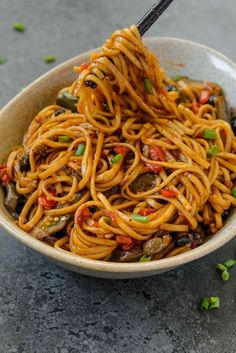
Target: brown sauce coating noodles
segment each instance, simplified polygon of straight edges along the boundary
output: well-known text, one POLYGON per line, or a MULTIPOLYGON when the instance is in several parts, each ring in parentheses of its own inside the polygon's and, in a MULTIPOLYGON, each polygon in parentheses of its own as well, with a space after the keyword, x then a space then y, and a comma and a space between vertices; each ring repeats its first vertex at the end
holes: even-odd
POLYGON ((148 260, 172 256, 188 251, 204 242, 208 236, 222 227, 225 211, 236 204, 236 200, 231 194, 236 174, 236 140, 229 124, 218 116, 219 111, 214 101, 210 103, 210 97, 215 97, 220 101, 223 96, 219 86, 210 82, 196 82, 183 79, 171 80, 160 66, 155 55, 143 45, 137 27, 133 27, 114 32, 98 53, 92 53, 89 64, 76 67, 78 78, 70 87, 63 90, 57 104, 46 107, 36 115, 24 136, 23 145, 13 149, 7 161, 8 181, 3 182, 4 187, 11 185, 18 196, 25 198, 24 207, 19 211, 18 226, 33 236, 44 241, 49 241, 58 249, 98 260, 139 261, 144 254, 148 260))

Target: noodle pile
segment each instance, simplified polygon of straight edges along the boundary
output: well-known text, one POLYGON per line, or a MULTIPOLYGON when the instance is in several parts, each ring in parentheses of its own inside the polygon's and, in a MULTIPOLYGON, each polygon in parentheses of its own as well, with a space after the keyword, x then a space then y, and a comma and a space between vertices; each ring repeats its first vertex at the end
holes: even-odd
MULTIPOLYGON (((90 63, 74 68, 79 75, 74 83, 59 93, 74 97, 75 109, 67 109, 55 104, 47 107, 37 114, 24 137, 23 145, 13 149, 7 161, 7 174, 17 193, 25 197, 25 204, 19 214, 18 224, 21 229, 46 242, 52 236, 54 247, 93 259, 121 261, 146 261, 180 254, 197 246, 223 226, 224 212, 236 204, 232 191, 236 174, 235 156, 236 140, 229 124, 225 120, 217 119, 216 108, 207 102, 196 107, 196 95, 184 81, 178 82, 185 96, 185 102, 180 96, 178 89, 167 91, 167 85, 173 82, 160 67, 156 56, 145 47, 136 26, 114 32, 98 53, 91 53, 90 63), (202 137, 207 129, 215 132, 214 139, 202 137), (196 237, 200 224, 205 230, 199 243, 196 237), (25 157, 26 167, 22 167, 22 161, 25 157), (126 254, 134 254, 129 259, 126 254)), ((208 90, 215 88, 209 84, 208 90)))

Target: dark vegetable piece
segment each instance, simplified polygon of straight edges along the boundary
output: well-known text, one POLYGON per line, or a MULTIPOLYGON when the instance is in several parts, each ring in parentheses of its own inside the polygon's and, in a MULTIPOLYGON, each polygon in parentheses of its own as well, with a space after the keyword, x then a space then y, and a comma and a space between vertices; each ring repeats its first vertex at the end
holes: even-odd
POLYGON ((63 107, 67 109, 69 109, 73 112, 77 112, 77 108, 76 104, 78 103, 78 98, 74 97, 68 92, 63 92, 58 95, 56 99, 56 104, 63 107))
POLYGON ((229 122, 229 112, 227 104, 224 96, 218 96, 216 100, 215 99, 216 114, 218 119, 221 119, 229 122))
POLYGON ((63 229, 67 224, 70 219, 71 219, 72 215, 68 214, 67 215, 57 216, 53 217, 49 215, 45 215, 40 221, 32 230, 30 234, 37 239, 42 239, 59 231, 63 229))
POLYGON ((18 197, 17 204, 14 214, 14 217, 18 218, 18 217, 21 213, 24 206, 27 200, 27 198, 25 196, 21 195, 18 197))
POLYGON ((144 253, 151 256, 161 252, 163 250, 168 246, 171 241, 171 239, 170 235, 164 235, 163 238, 153 238, 146 241, 143 246, 144 253))
POLYGON ((96 212, 97 211, 97 207, 95 206, 88 206, 90 213, 92 213, 92 214, 96 212))
POLYGON ((213 106, 215 106, 215 102, 217 98, 217 96, 215 95, 211 95, 209 98, 207 103, 213 106))
POLYGON ((112 255, 112 259, 113 261, 130 262, 138 261, 140 258, 144 253, 141 247, 135 247, 129 250, 124 250, 120 248, 117 248, 112 255))
POLYGON ((178 91, 177 87, 173 85, 169 84, 166 86, 167 91, 169 92, 174 91, 178 91))
POLYGON ((232 117, 231 121, 231 125, 235 136, 236 134, 236 117, 232 117))
POLYGON ((107 198, 111 196, 116 194, 120 194, 120 186, 118 185, 116 185, 111 188, 103 192, 103 193, 107 198))
POLYGON ((106 112, 110 112, 109 106, 107 102, 108 101, 103 101, 102 105, 105 111, 106 112))
POLYGON ((151 173, 143 173, 145 174, 141 174, 130 184, 130 188, 133 193, 142 192, 144 192, 154 188, 156 184, 156 178, 155 174, 151 173))
POLYGON ((26 172, 30 170, 30 166, 29 155, 24 155, 21 160, 20 163, 20 171, 22 172, 26 172))
POLYGON ((180 247, 185 246, 187 244, 191 243, 192 240, 188 237, 185 237, 178 239, 175 244, 175 246, 180 247))
POLYGON ((224 222, 229 216, 231 212, 231 209, 228 209, 224 211, 222 215, 222 218, 224 222))
POLYGON ((55 116, 59 116, 61 114, 66 112, 66 110, 62 108, 63 109, 59 109, 55 111, 55 116))
POLYGON ((94 89, 98 86, 97 85, 94 81, 90 80, 86 80, 85 83, 86 86, 92 89, 94 89))
POLYGON ((17 206, 17 202, 19 197, 19 195, 16 191, 15 186, 13 183, 8 183, 10 184, 6 184, 5 187, 6 195, 4 203, 6 207, 11 213, 15 211, 17 206))

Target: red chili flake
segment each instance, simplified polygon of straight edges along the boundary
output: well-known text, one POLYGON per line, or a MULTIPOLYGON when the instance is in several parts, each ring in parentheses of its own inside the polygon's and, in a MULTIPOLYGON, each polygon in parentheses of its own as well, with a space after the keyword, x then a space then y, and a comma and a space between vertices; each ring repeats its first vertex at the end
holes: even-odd
MULTIPOLYGON (((57 203, 55 200, 49 200, 45 194, 41 194, 38 198, 38 200, 39 204, 40 204, 46 209, 51 209, 55 207, 57 203)), ((49 191, 50 195, 55 196, 56 196, 56 192, 55 190, 51 190, 49 191)))
POLYGON ((99 223, 95 221, 92 223, 92 227, 99 228, 99 223))
POLYGON ((82 65, 81 63, 80 69, 81 67, 81 71, 82 71, 88 68, 89 66, 89 64, 87 63, 83 63, 82 65))
POLYGON ((192 242, 191 245, 191 249, 195 249, 197 246, 197 242, 192 242))
POLYGON ((157 173, 161 171, 162 167, 160 166, 149 163, 146 163, 146 167, 148 167, 152 172, 157 173))
POLYGON ((129 250, 133 248, 135 244, 134 240, 129 236, 127 235, 116 235, 116 240, 122 249, 127 250, 129 250))
POLYGON ((116 153, 120 154, 124 154, 128 152, 129 150, 129 148, 125 146, 116 146, 114 149, 116 153))
POLYGON ((150 156, 152 160, 159 161, 165 161, 165 153, 162 147, 154 145, 152 147, 151 145, 150 152, 150 156))
POLYGON ((157 211, 153 209, 150 207, 146 207, 148 208, 141 209, 139 210, 139 214, 142 216, 147 216, 157 211))
POLYGON ((197 113, 200 107, 200 104, 196 101, 195 100, 192 104, 192 111, 195 113, 197 113))
POLYGON ((91 212, 90 212, 88 207, 85 208, 81 211, 78 212, 77 217, 77 223, 81 225, 84 219, 87 218, 91 217, 92 213, 91 215, 91 212))
POLYGON ((8 174, 7 173, 7 165, 0 165, 0 181, 1 181, 3 185, 5 185, 9 184, 11 179, 10 178, 8 174))
POLYGON ((203 90, 200 95, 199 100, 201 104, 206 104, 208 101, 210 96, 210 92, 207 90, 203 90))
POLYGON ((162 196, 166 197, 167 198, 173 198, 177 196, 178 194, 175 190, 169 189, 164 189, 160 191, 162 196))

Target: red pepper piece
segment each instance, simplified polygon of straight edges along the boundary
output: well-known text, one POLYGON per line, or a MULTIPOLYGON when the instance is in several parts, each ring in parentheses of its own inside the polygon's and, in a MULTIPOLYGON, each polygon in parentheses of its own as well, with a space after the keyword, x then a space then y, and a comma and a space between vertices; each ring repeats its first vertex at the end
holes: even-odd
POLYGON ((114 149, 116 153, 120 154, 124 154, 128 152, 129 150, 129 148, 125 146, 116 146, 114 149))
POLYGON ((149 163, 146 163, 146 165, 152 172, 157 173, 161 171, 162 167, 160 166, 149 163))
POLYGON ((83 220, 86 218, 87 218, 91 217, 92 213, 91 215, 91 212, 90 212, 88 207, 85 208, 81 211, 78 212, 77 217, 77 223, 81 225, 82 225, 83 220))
POLYGON ((116 240, 122 249, 123 248, 124 250, 128 250, 132 249, 135 244, 133 239, 130 236, 126 235, 116 235, 116 240))
POLYGON ((152 147, 151 145, 150 152, 150 156, 152 160, 159 161, 165 161, 165 153, 162 147, 154 145, 152 147))
MULTIPOLYGON (((45 194, 41 194, 38 198, 38 200, 39 204, 40 204, 46 209, 51 209, 55 207, 57 203, 55 200, 49 200, 45 194)), ((49 191, 50 195, 55 196, 56 196, 56 191, 52 190, 49 191)))
POLYGON ((82 71, 88 68, 89 66, 89 64, 87 63, 83 63, 82 65, 81 63, 80 69, 81 67, 81 71, 82 71))
POLYGON ((160 191, 162 196, 163 196, 167 198, 172 198, 177 196, 178 194, 175 190, 169 189, 164 189, 160 191))
POLYGON ((148 207, 140 210, 139 209, 139 214, 142 216, 147 216, 157 211, 151 208, 152 207, 148 207))
POLYGON ((210 92, 207 90, 203 90, 200 95, 200 96, 199 100, 201 104, 206 104, 208 101, 210 96, 210 92))
POLYGON ((195 113, 197 113, 200 107, 200 104, 196 101, 195 100, 192 104, 192 111, 195 113))

